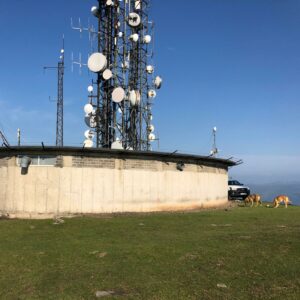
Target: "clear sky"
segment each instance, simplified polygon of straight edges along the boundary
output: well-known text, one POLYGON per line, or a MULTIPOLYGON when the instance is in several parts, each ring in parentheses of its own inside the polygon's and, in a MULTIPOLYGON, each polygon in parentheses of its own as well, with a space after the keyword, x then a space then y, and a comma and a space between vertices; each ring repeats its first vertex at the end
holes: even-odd
MULTIPOLYGON (((244 165, 233 170, 231 176, 247 182, 300 181, 300 0, 192 0, 188 1, 170 0, 153 0, 152 16, 156 24, 156 68, 165 81, 155 102, 154 121, 160 140, 160 151, 178 151, 203 155, 209 154, 212 144, 212 127, 218 126, 217 141, 221 157, 233 157, 244 159, 244 165)), ((12 144, 16 143, 16 130, 21 127, 23 144, 38 144, 42 141, 49 146, 55 144, 56 105, 48 100, 50 96, 56 98, 56 72, 50 71, 44 74, 43 66, 56 65, 61 45, 61 36, 65 33, 66 43, 65 109, 65 144, 79 146, 83 141, 83 133, 85 129, 83 107, 87 100, 86 90, 91 78, 85 69, 80 77, 77 67, 71 73, 71 51, 77 58, 79 51, 87 61, 88 36, 71 30, 70 17, 75 21, 80 17, 83 23, 87 25, 87 20, 94 21, 90 13, 90 7, 97 3, 93 0, 53 0, 49 1, 27 0, 0 0, 0 126, 12 144)))

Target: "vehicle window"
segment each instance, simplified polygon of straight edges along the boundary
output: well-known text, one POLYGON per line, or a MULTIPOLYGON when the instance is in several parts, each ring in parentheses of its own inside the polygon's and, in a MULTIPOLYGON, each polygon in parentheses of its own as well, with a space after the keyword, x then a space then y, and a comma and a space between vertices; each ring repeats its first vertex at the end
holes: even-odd
POLYGON ((236 185, 240 186, 244 185, 239 182, 235 180, 231 181, 228 181, 228 184, 231 185, 236 185))

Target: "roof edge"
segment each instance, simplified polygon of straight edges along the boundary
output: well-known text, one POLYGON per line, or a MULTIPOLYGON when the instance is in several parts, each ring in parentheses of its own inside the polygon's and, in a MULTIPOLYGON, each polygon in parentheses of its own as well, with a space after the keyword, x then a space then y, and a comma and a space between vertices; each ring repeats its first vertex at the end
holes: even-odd
POLYGON ((7 155, 17 155, 21 153, 31 154, 42 153, 49 153, 57 155, 91 155, 95 156, 100 155, 107 155, 124 158, 126 157, 131 158, 148 157, 146 158, 153 159, 157 158, 160 159, 173 160, 177 160, 190 161, 188 160, 203 162, 221 164, 230 167, 238 165, 242 162, 240 161, 233 161, 232 157, 228 159, 211 157, 212 156, 205 156, 195 155, 189 154, 179 153, 175 151, 171 153, 166 152, 140 151, 118 150, 109 149, 103 148, 91 148, 69 147, 61 147, 63 148, 52 146, 12 146, 10 147, 0 147, 0 156, 7 155))

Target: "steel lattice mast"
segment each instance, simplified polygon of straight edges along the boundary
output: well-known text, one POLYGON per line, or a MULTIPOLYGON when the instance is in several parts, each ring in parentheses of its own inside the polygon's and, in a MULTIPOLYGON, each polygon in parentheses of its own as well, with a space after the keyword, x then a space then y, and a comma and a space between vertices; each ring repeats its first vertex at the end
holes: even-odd
POLYGON ((58 86, 57 107, 57 113, 56 132, 56 146, 59 147, 63 147, 64 143, 63 141, 64 117, 64 87, 64 46, 61 51, 61 55, 60 60, 58 63, 58 68, 57 66, 58 72, 58 86))
POLYGON ((64 135, 63 131, 64 127, 64 71, 65 67, 64 60, 65 53, 64 46, 64 36, 63 38, 63 47, 60 52, 60 56, 59 60, 58 65, 54 67, 50 66, 46 66, 45 65, 44 70, 51 69, 57 69, 57 75, 58 79, 57 84, 57 109, 56 128, 56 146, 59 147, 63 147, 64 143, 63 141, 64 135))
POLYGON ((152 106, 156 93, 155 88, 160 89, 162 79, 158 76, 154 78, 154 68, 152 63, 153 53, 152 45, 153 37, 153 23, 149 21, 149 0, 130 0, 122 1, 98 0, 98 6, 92 7, 92 13, 98 19, 97 30, 88 27, 89 33, 96 37, 97 44, 96 51, 89 57, 88 66, 90 70, 96 74, 96 79, 89 88, 89 102, 85 107, 86 117, 85 122, 91 129, 85 133, 86 138, 85 147, 92 147, 94 137, 96 140, 96 147, 137 150, 151 150, 151 142, 155 140, 154 127, 151 123, 152 119, 152 106))

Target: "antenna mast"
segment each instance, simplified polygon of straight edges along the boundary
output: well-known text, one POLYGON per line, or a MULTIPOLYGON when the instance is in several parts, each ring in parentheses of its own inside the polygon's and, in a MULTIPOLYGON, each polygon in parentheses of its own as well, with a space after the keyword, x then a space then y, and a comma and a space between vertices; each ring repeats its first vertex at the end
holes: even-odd
POLYGON ((64 103, 64 67, 64 37, 63 40, 63 46, 61 50, 61 54, 57 69, 58 69, 58 87, 57 108, 57 113, 56 134, 56 146, 59 147, 63 147, 64 143, 63 142, 63 128, 64 123, 63 119, 64 115, 63 111, 64 103))
POLYGON ((89 96, 89 101, 85 108, 85 123, 90 129, 85 132, 85 138, 84 147, 93 147, 94 141, 97 148, 106 148, 145 151, 151 151, 151 142, 156 140, 152 123, 152 111, 153 101, 156 96, 156 90, 162 86, 162 79, 158 76, 154 77, 153 54, 154 25, 149 19, 149 12, 150 0, 128 0, 124 1, 98 0, 98 5, 92 7, 91 11, 97 20, 97 26, 86 28, 81 26, 72 28, 81 31, 87 31, 92 38, 96 37, 96 51, 89 57, 87 66, 96 76, 88 88, 89 96))
POLYGON ((64 113, 63 109, 64 107, 64 71, 65 67, 64 62, 65 53, 64 44, 64 35, 63 38, 63 46, 60 52, 60 56, 59 61, 57 67, 47 67, 49 66, 44 67, 44 70, 49 69, 57 69, 58 73, 57 94, 57 111, 56 130, 56 146, 59 147, 63 147, 63 129, 64 121, 63 123, 64 113))
POLYGON ((213 147, 210 153, 211 156, 215 157, 219 152, 218 147, 217 149, 216 139, 217 127, 214 127, 213 130, 213 147))

